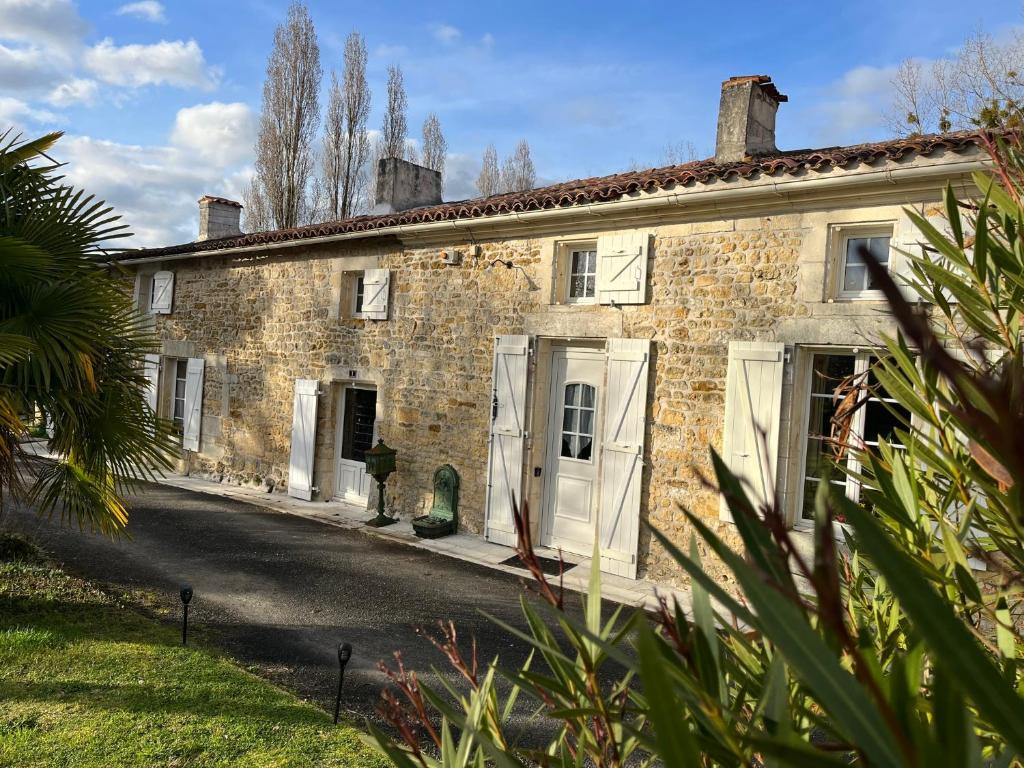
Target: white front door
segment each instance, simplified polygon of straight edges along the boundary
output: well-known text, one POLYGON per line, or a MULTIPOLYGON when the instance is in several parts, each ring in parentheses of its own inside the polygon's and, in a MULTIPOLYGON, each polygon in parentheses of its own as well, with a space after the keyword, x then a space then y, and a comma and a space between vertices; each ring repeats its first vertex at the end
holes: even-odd
POLYGON ((548 405, 544 526, 542 540, 545 545, 582 555, 592 554, 598 515, 598 460, 601 454, 599 426, 602 414, 602 387, 605 369, 605 355, 598 351, 570 349, 555 349, 552 354, 551 386, 548 405))
POLYGON ((365 452, 372 447, 376 414, 376 389, 344 386, 339 393, 338 414, 337 450, 335 478, 335 498, 365 504, 369 495, 371 479, 365 472, 365 452))

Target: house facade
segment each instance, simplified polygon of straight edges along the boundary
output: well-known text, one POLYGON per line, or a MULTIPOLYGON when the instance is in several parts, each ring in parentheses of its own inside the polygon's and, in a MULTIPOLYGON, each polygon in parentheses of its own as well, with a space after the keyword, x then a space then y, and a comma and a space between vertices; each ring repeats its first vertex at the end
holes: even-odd
MULTIPOLYGON (((241 234, 238 204, 218 198, 201 199, 199 241, 126 254, 122 262, 134 275, 137 302, 153 319, 162 348, 147 364, 153 407, 181 429, 183 469, 225 482, 256 485, 300 498, 368 505, 374 492, 361 459, 378 437, 397 450, 398 469, 388 481, 386 507, 405 519, 427 512, 436 468, 450 463, 460 475, 460 530, 513 546, 512 503, 527 500, 536 543, 585 557, 598 545, 604 571, 671 582, 679 571, 647 530, 652 525, 684 547, 691 535, 680 506, 700 514, 731 539, 731 524, 699 474, 709 475, 712 446, 761 498, 776 491, 795 529, 807 527, 807 502, 821 476, 834 381, 869 365, 873 344, 896 328, 856 255, 867 246, 898 275, 907 269, 900 251, 919 247, 905 208, 939 217, 939 198, 947 182, 966 194, 987 156, 972 134, 952 134, 822 150, 778 151, 774 140, 775 111, 785 99, 766 76, 724 82, 715 158, 457 203, 441 203, 433 172, 393 159, 383 165, 376 212, 372 215, 291 230, 241 234)), ((858 411, 855 435, 869 442, 893 428, 890 414, 880 401, 858 411)))

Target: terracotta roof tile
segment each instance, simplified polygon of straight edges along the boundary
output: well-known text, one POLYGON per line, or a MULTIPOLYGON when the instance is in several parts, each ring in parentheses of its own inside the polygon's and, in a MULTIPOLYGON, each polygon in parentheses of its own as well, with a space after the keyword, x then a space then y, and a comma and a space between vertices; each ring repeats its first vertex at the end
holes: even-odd
POLYGON ((759 176, 793 175, 808 170, 823 172, 836 168, 847 169, 886 160, 900 160, 912 155, 927 156, 939 151, 962 152, 983 144, 984 137, 974 131, 923 136, 843 147, 781 152, 728 164, 719 164, 710 159, 671 166, 570 181, 529 190, 411 209, 382 215, 367 215, 295 228, 252 233, 218 239, 126 252, 121 260, 210 251, 375 230, 400 225, 481 218, 494 215, 568 207, 590 203, 611 201, 639 191, 648 192, 721 180, 749 179, 759 176))

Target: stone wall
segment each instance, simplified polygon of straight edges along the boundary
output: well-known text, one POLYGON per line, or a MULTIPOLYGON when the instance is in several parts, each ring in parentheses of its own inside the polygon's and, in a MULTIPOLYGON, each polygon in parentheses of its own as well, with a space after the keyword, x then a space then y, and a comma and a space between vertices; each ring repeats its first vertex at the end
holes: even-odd
MULTIPOLYGON (((466 247, 461 243, 409 249, 394 241, 349 242, 250 258, 209 257, 164 265, 176 273, 174 313, 155 318, 168 355, 182 342, 207 358, 202 447, 191 468, 232 482, 269 483, 282 492, 287 484, 294 379, 316 377, 331 394, 320 399, 315 483, 322 486, 333 462, 336 389, 354 370, 357 378, 378 384, 379 433, 398 451, 398 470, 389 486, 388 504, 404 517, 422 513, 430 503, 432 474, 439 465, 450 462, 461 474, 460 515, 463 530, 480 534, 483 526, 494 335, 522 333, 598 338, 613 335, 653 339, 641 516, 685 546, 691 534, 678 505, 694 510, 734 541, 732 527, 718 522, 718 500, 698 479, 710 471, 709 448, 720 446, 729 340, 797 341, 799 333, 831 333, 830 341, 864 342, 860 327, 849 316, 866 317, 870 307, 827 307, 806 278, 823 262, 821 229, 830 214, 789 214, 780 216, 656 226, 648 264, 649 304, 619 307, 571 307, 551 305, 556 237, 482 242, 480 254, 454 267, 441 264, 440 250, 466 247), (345 302, 345 271, 380 265, 391 270, 390 318, 384 322, 349 318, 345 302), (491 264, 494 259, 511 260, 517 269, 491 264)), ((642 527, 640 547, 641 575, 667 582, 679 581, 679 570, 642 527)), ((898 213, 890 210, 846 211, 840 217, 872 221, 898 213)), ((535 498, 537 481, 525 473, 528 497, 535 498)), ((573 233, 578 240, 594 233, 573 233)))

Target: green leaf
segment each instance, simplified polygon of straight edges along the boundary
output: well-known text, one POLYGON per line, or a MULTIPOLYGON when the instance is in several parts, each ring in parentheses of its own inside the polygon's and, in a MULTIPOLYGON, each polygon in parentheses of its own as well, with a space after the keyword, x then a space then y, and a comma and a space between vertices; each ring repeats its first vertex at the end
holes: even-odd
MULTIPOLYGON (((828 646, 809 624, 802 608, 781 593, 734 552, 725 547, 712 545, 740 583, 744 594, 757 612, 755 623, 783 654, 792 670, 817 697, 821 705, 835 721, 835 725, 849 736, 876 766, 897 766, 901 764, 901 755, 893 736, 878 710, 852 676, 844 670, 828 646)), ((687 511, 687 517, 709 544, 717 538, 698 517, 687 511)))
POLYGON ((659 649, 659 641, 647 624, 641 624, 638 631, 637 652, 639 659, 640 676, 648 703, 648 716, 652 724, 659 749, 659 756, 665 765, 684 768, 701 764, 696 744, 685 716, 685 708, 674 692, 671 683, 664 673, 665 666, 669 663, 659 649))
POLYGON ((837 495, 836 500, 841 504, 847 520, 856 530, 856 544, 870 555, 877 569, 886 576, 893 592, 899 597, 902 608, 914 624, 915 630, 951 676, 971 699, 979 711, 1019 750, 1024 751, 1024 703, 1014 690, 1007 685, 1000 672, 982 650, 947 601, 940 597, 897 546, 889 538, 871 513, 846 499, 837 495))

